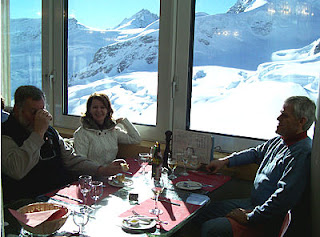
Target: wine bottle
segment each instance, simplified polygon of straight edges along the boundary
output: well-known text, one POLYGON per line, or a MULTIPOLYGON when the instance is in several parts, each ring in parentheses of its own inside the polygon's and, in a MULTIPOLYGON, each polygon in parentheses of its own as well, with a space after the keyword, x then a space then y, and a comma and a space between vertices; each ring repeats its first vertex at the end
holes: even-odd
POLYGON ((173 152, 171 150, 172 131, 169 130, 165 132, 166 138, 166 146, 164 151, 163 160, 163 167, 164 167, 168 168, 168 154, 173 152))
POLYGON ((152 159, 152 177, 156 180, 160 180, 161 176, 162 164, 163 161, 161 153, 159 141, 158 143, 157 141, 154 147, 154 155, 152 159))

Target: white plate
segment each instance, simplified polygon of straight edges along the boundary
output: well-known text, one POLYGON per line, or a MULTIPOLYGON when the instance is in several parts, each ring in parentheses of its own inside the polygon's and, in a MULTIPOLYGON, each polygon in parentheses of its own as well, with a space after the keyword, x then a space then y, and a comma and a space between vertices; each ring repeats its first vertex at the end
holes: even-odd
MULTIPOLYGON (((138 225, 134 226, 130 224, 129 223, 131 219, 140 219, 144 217, 145 216, 131 216, 124 218, 122 222, 122 227, 127 229, 134 230, 145 230, 153 228, 156 224, 156 220, 154 218, 154 220, 146 221, 141 220, 138 225)), ((149 218, 147 217, 146 217, 146 220, 149 218)))
POLYGON ((181 181, 177 183, 176 182, 176 187, 181 188, 179 189, 190 190, 197 190, 202 188, 202 184, 198 182, 192 181, 181 181))
POLYGON ((134 183, 133 182, 131 179, 127 178, 126 177, 122 183, 121 183, 114 179, 108 180, 108 184, 110 184, 112 186, 117 187, 121 187, 130 186, 134 183))

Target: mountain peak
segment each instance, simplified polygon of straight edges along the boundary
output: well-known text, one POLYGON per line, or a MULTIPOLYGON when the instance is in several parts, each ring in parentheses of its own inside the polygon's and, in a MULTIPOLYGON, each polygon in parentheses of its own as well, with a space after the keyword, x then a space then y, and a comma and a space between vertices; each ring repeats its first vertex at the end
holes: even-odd
POLYGON ((235 14, 252 10, 256 8, 260 7, 264 5, 269 2, 266 0, 238 0, 228 11, 227 13, 235 13, 235 14))
POLYGON ((131 17, 129 18, 125 18, 119 25, 114 28, 117 29, 127 29, 140 28, 144 28, 155 21, 159 19, 159 17, 155 14, 151 13, 149 10, 143 9, 142 9, 131 17))

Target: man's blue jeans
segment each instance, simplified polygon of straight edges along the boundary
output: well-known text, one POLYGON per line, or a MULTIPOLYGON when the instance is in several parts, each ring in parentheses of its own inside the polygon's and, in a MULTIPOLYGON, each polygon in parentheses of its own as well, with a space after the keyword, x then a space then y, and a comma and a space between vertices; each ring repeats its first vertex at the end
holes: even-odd
POLYGON ((196 220, 198 224, 202 225, 201 230, 201 237, 231 237, 233 236, 231 224, 225 216, 232 210, 236 208, 240 208, 252 210, 254 207, 251 202, 249 198, 245 199, 234 199, 215 202, 211 203, 209 206, 202 210, 196 220))

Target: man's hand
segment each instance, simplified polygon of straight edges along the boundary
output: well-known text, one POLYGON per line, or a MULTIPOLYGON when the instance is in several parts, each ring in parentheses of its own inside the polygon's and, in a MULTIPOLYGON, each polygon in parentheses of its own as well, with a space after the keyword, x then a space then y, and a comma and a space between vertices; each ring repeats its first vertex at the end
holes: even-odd
POLYGON ((234 209, 225 216, 231 218, 239 223, 244 225, 248 224, 248 222, 247 211, 241 208, 236 208, 238 209, 234 209))
POLYGON ((49 125, 49 123, 52 119, 52 116, 47 110, 43 109, 39 109, 36 113, 34 119, 34 132, 38 133, 42 138, 47 130, 49 125))
POLYGON ((222 167, 229 164, 229 160, 226 158, 221 158, 223 159, 214 160, 209 163, 206 167, 206 170, 210 173, 215 173, 219 171, 222 167))

